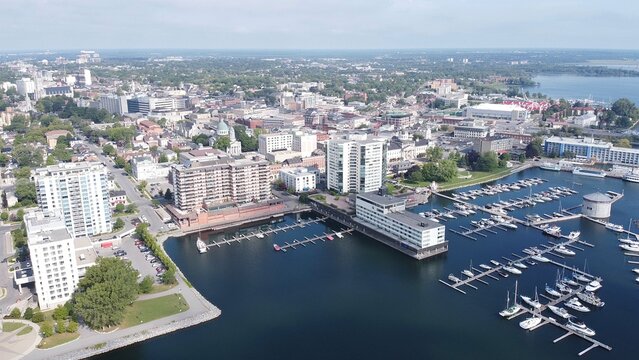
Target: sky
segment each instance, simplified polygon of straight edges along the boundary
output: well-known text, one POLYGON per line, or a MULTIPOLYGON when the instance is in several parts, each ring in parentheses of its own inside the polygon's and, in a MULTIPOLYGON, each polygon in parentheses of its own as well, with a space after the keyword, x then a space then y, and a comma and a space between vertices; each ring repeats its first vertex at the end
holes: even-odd
POLYGON ((639 49, 639 20, 639 1, 625 0, 396 0, 0 0, 0 50, 67 49, 326 49, 511 48, 558 48, 639 49))

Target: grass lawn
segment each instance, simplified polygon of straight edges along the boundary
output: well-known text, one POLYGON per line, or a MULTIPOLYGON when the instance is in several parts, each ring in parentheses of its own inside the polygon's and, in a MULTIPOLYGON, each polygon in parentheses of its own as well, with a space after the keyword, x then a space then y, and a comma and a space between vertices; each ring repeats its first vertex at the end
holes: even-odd
MULTIPOLYGON (((494 172, 468 171, 460 171, 458 175, 463 177, 458 177, 447 182, 437 183, 439 191, 445 191, 449 189, 473 185, 488 182, 502 177, 509 174, 512 169, 504 169, 494 172), (473 176, 469 178, 464 177, 469 174, 473 176)), ((421 187, 429 187, 433 182, 419 182, 403 181, 407 185, 421 187)))
POLYGON ((18 337, 19 336, 25 335, 29 333, 34 330, 33 329, 32 326, 27 326, 17 333, 18 337))
POLYGON ((127 312, 123 321, 120 325, 120 328, 125 328, 137 325, 165 317, 179 313, 188 310, 189 306, 180 294, 172 294, 161 297, 147 300, 143 300, 134 302, 127 312))
POLYGON ((176 286, 177 284, 170 285, 164 284, 154 284, 150 293, 151 294, 159 293, 165 291, 166 291, 176 286))
POLYGON ((62 334, 57 333, 50 337, 43 339, 37 348, 43 349, 47 349, 55 347, 77 339, 81 335, 77 333, 60 333, 62 334))
POLYGON ((2 328, 3 332, 11 332, 16 330, 24 326, 25 326, 25 324, 17 322, 10 322, 4 321, 2 324, 2 328))

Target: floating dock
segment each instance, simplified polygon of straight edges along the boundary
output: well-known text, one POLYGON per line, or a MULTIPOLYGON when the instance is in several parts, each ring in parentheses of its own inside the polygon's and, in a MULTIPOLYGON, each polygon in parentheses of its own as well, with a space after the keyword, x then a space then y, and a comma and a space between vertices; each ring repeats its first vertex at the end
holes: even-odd
POLYGON ((277 246, 276 251, 286 252, 288 248, 296 249, 296 246, 307 246, 307 244, 316 244, 316 241, 320 240, 323 241, 330 240, 329 237, 332 237, 334 241, 341 238, 337 235, 339 234, 341 235, 346 234, 350 234, 355 229, 347 229, 332 233, 324 233, 321 235, 315 236, 310 238, 306 237, 302 240, 293 240, 291 243, 285 242, 285 245, 277 246))
POLYGON ((272 234, 276 234, 281 231, 281 232, 285 232, 290 229, 301 228, 307 225, 316 223, 321 222, 327 219, 327 217, 318 217, 320 218, 311 219, 306 221, 296 222, 296 223, 280 227, 276 226, 273 228, 263 231, 254 232, 247 234, 243 234, 235 236, 230 239, 224 239, 217 241, 213 241, 206 245, 209 248, 216 246, 219 247, 224 244, 229 245, 234 242, 240 243, 243 240, 250 240, 254 238, 260 238, 260 234, 263 238, 264 236, 272 234))

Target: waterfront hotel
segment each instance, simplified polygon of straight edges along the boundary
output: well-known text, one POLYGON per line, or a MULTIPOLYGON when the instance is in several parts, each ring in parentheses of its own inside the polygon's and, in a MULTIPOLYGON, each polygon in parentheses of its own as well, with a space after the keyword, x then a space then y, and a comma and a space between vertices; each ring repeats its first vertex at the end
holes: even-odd
POLYGON ((384 196, 373 193, 359 193, 356 199, 356 218, 362 223, 399 241, 402 246, 406 246, 420 252, 426 248, 439 247, 445 243, 445 226, 441 224, 427 219, 417 214, 406 211, 406 200, 401 198, 390 196, 384 196))
POLYGON ((544 151, 546 155, 555 154, 562 156, 567 152, 572 152, 576 157, 581 158, 591 159, 601 163, 609 163, 635 165, 639 165, 639 149, 625 148, 615 147, 611 142, 607 142, 590 138, 571 138, 557 137, 553 136, 545 140, 544 145, 544 151))

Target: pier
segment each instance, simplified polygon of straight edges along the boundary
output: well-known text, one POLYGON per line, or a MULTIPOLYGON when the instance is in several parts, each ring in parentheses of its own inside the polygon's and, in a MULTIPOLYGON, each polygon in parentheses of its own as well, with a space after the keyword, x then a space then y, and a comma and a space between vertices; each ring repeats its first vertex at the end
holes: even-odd
POLYGON ((344 230, 333 233, 324 233, 321 235, 315 236, 310 238, 306 237, 302 240, 293 240, 291 243, 285 242, 285 245, 278 246, 279 250, 276 248, 277 252, 278 251, 286 252, 288 248, 296 249, 296 246, 306 246, 309 244, 315 244, 319 240, 324 241, 328 240, 331 241, 331 237, 334 240, 341 238, 337 235, 350 234, 355 230, 353 229, 346 229, 344 230))
POLYGON ((264 237, 271 234, 276 234, 281 231, 282 232, 296 228, 300 228, 310 224, 321 222, 327 219, 327 217, 321 217, 313 219, 299 222, 293 224, 280 227, 276 226, 273 228, 267 230, 238 235, 239 236, 234 236, 230 239, 224 239, 217 241, 213 241, 206 245, 208 249, 215 246, 220 247, 224 244, 229 245, 234 242, 240 243, 243 240, 250 240, 253 238, 257 238, 264 237))

